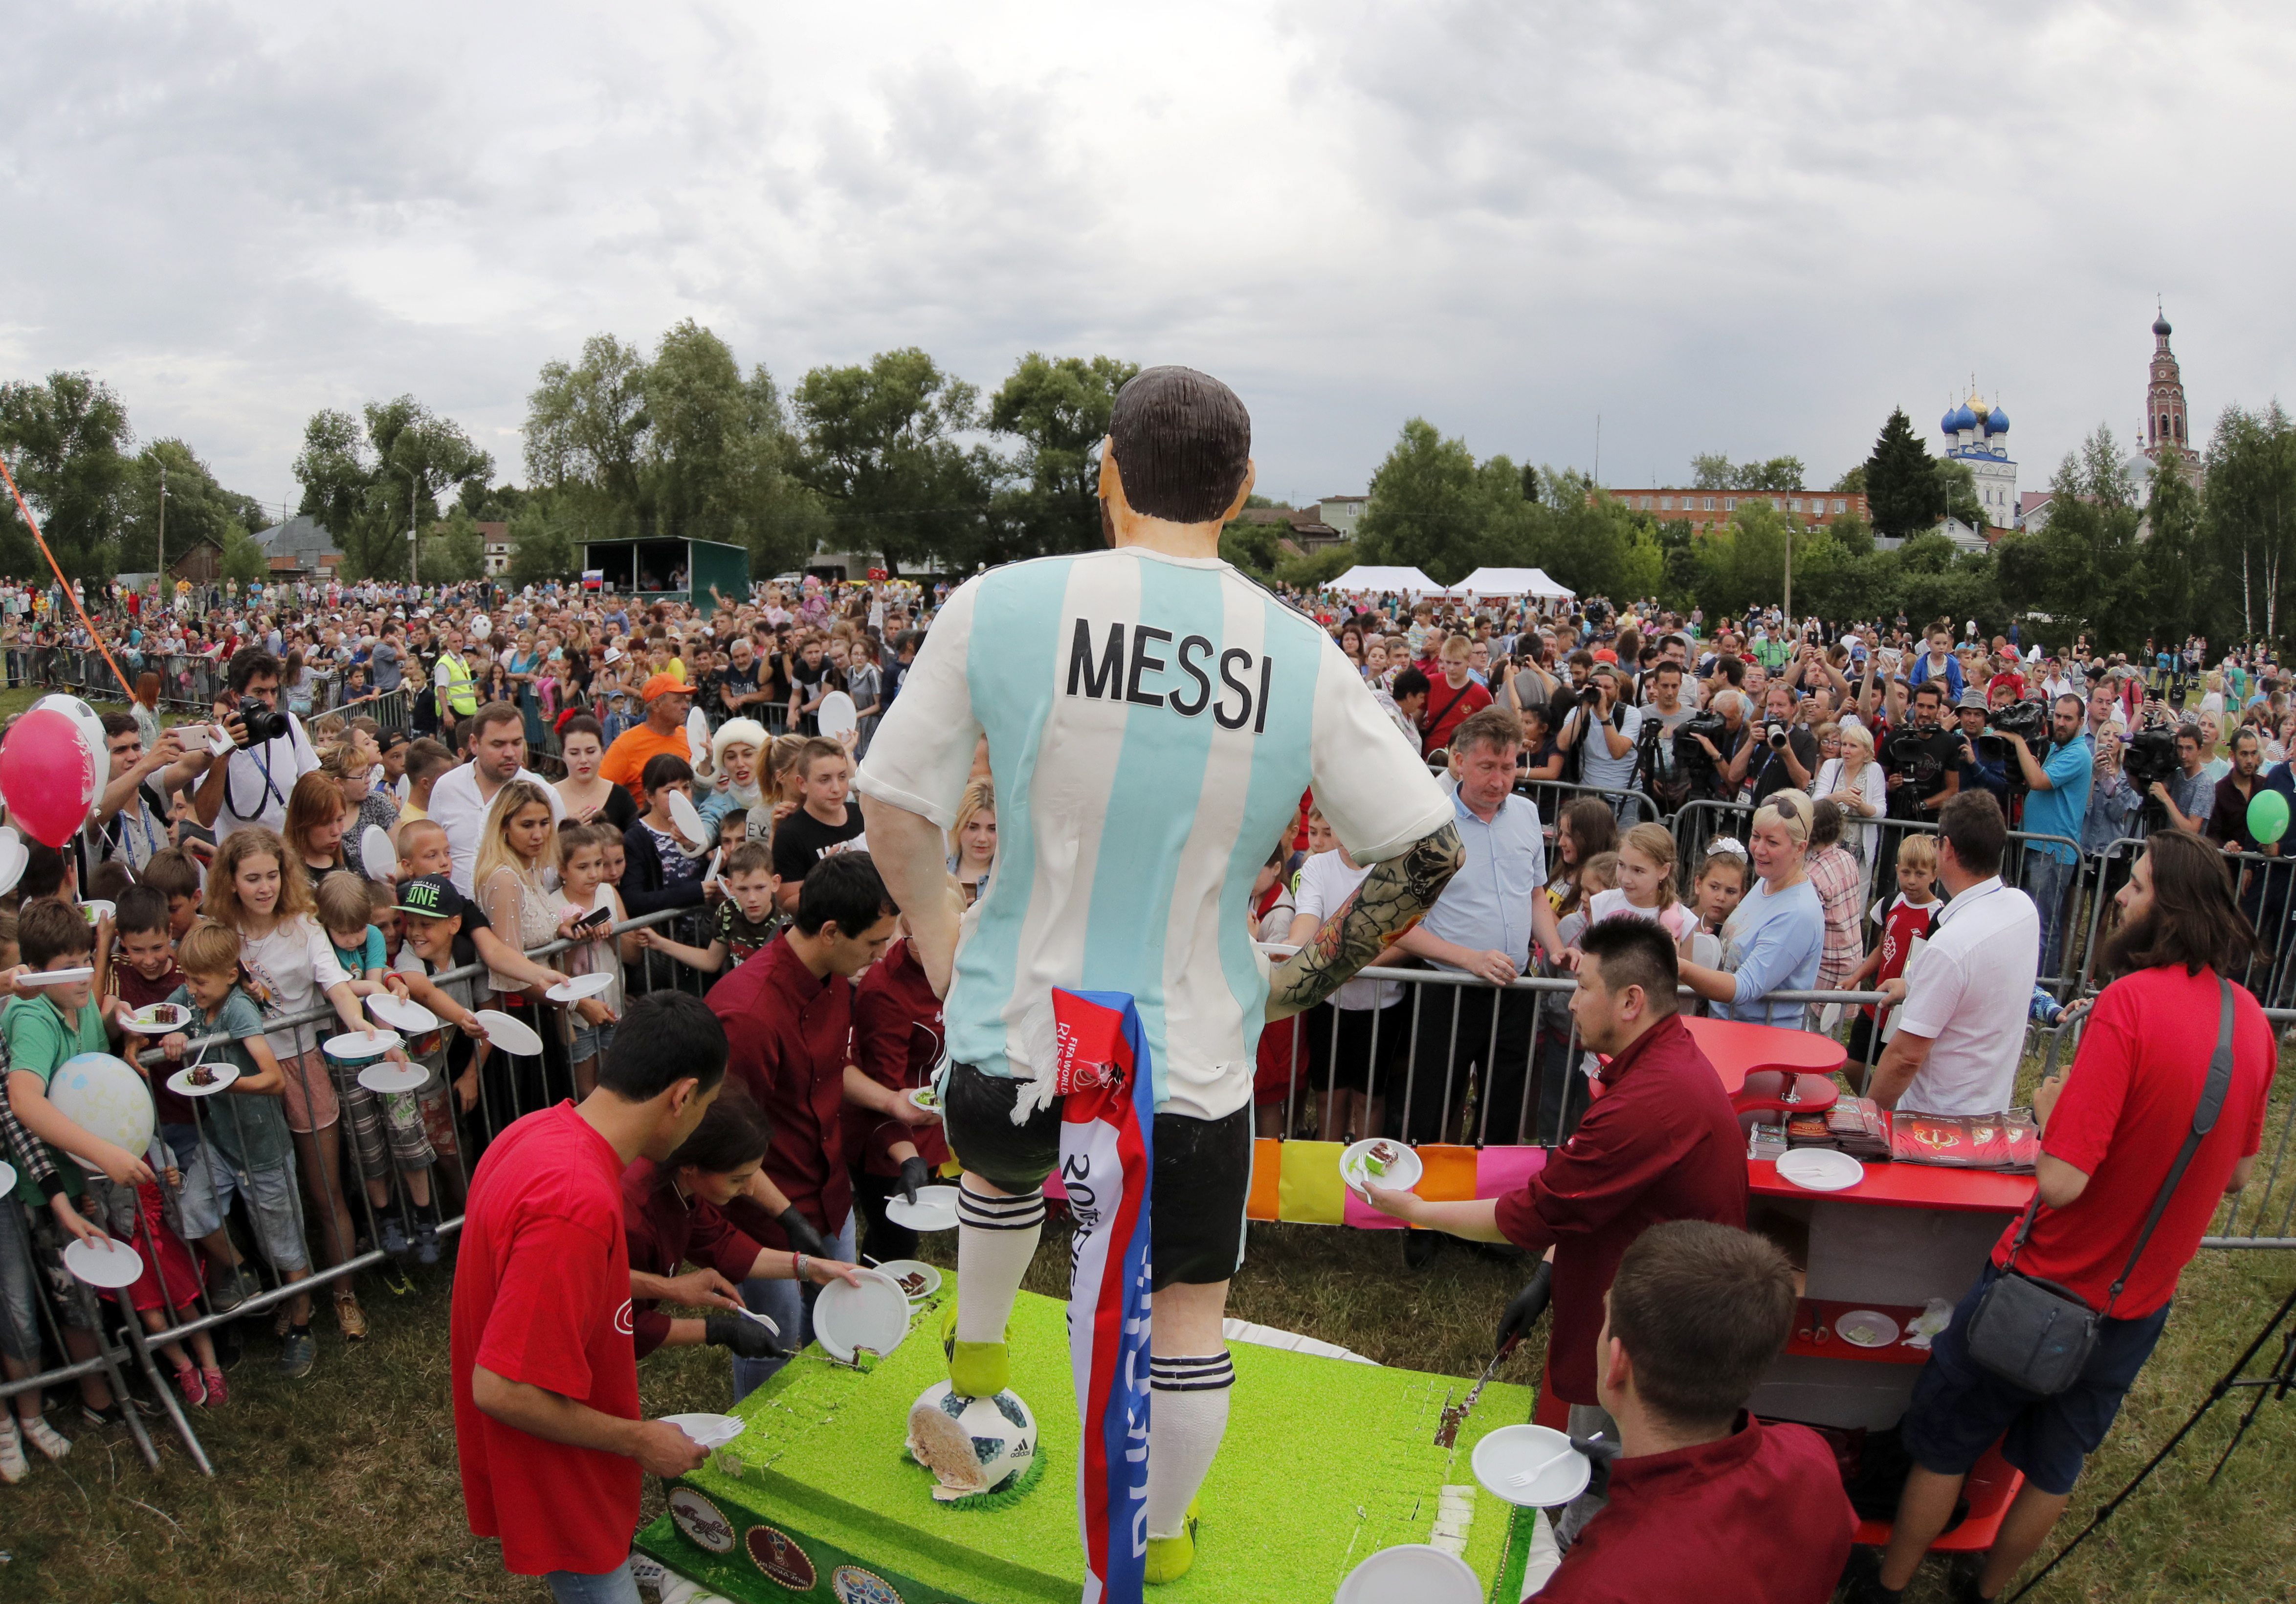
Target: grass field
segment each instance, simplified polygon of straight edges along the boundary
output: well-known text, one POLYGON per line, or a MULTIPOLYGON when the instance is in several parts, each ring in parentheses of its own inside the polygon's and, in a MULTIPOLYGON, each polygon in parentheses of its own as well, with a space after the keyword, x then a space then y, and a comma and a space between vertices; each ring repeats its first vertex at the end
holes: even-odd
MULTIPOLYGON (((277 1379, 268 1335, 251 1336, 229 1406, 196 1420, 219 1475, 203 1479, 169 1438, 157 1475, 146 1469, 120 1428, 81 1435, 70 1427, 78 1411, 52 1400, 51 1414, 76 1440, 71 1457, 0 1494, 0 1600, 73 1600, 73 1604, 210 1604, 214 1600, 533 1600, 545 1596, 538 1583, 503 1574, 496 1549, 466 1535, 456 1473, 447 1370, 447 1271, 422 1272, 408 1296, 366 1289, 373 1337, 348 1347, 321 1315, 319 1367, 301 1384, 277 1379)), ((2247 1397, 2219 1406, 2174 1460, 2036 1598, 2132 1604, 2296 1600, 2296 1403, 2269 1402, 2218 1485, 2204 1480, 2247 1397)), ((1397 1236, 1307 1226, 1257 1225, 1231 1307, 1239 1317, 1341 1343, 1381 1362, 1472 1377, 1488 1358, 1492 1326, 1526 1267, 1509 1254, 1450 1244, 1425 1274, 1405 1272, 1397 1236)), ((2176 1429, 2296 1279, 2296 1254, 2206 1252, 2189 1268, 2165 1339, 2078 1492, 2062 1533, 2069 1535, 2176 1429)), ((723 1407, 730 1396, 722 1355, 658 1353, 640 1371, 648 1413, 723 1407)), ((1067 1254, 1056 1236, 1039 1252, 1030 1287, 1059 1294, 1067 1254)), ((1541 1353, 1527 1345, 1503 1374, 1535 1383, 1541 1353)), ((1943 1600, 1942 1572, 1924 1572, 1909 1598, 1943 1600)), ((40 691, 0 693, 0 716, 21 709, 40 691)), ((953 1238, 929 1243, 927 1255, 947 1264, 953 1238)), ((2287 1096, 2285 1077, 2271 1129, 2278 1131, 2287 1096)), ((659 1489, 649 1488, 647 1517, 660 1510, 659 1489)))
MULTIPOLYGON (((0 1490, 0 1600, 207 1604, 215 1600, 531 1600, 545 1596, 538 1584, 502 1573, 495 1548, 466 1535, 455 1470, 445 1340, 447 1278, 444 1269, 419 1277, 418 1291, 402 1298, 368 1292, 373 1337, 350 1348, 321 1319, 321 1363, 303 1384, 283 1383, 268 1371, 275 1345, 266 1334, 250 1338, 229 1406, 197 1420, 219 1476, 205 1480, 171 1444, 158 1475, 147 1471, 119 1428, 81 1437, 63 1466, 39 1465, 26 1484, 0 1490)), ((2237 1406, 2221 1406, 2180 1453, 2038 1597, 2053 1600, 2280 1600, 2296 1597, 2296 1520, 2290 1519, 2296 1405, 2268 1402, 2220 1484, 2204 1486, 2205 1469, 2229 1436, 2237 1406)), ((1344 1344, 1382 1362, 1472 1376, 1487 1359, 1495 1316, 1522 1275, 1520 1262, 1451 1244, 1424 1275, 1404 1272, 1395 1236, 1308 1226, 1258 1225, 1233 1304, 1238 1316, 1344 1344)), ((2284 1292, 2296 1265, 2283 1254, 2210 1253, 2192 1265, 2165 1341, 2074 1500, 2073 1518, 2081 1521, 2176 1427, 2284 1292)), ((658 1354, 641 1369, 647 1411, 722 1408, 730 1396, 722 1355, 692 1353, 658 1354)), ((1056 1236, 1040 1251, 1030 1286, 1057 1294, 1067 1255, 1056 1236)), ((1526 1346, 1504 1374, 1535 1382, 1540 1355, 1526 1346)), ((1939 1578, 1924 1574, 1912 1598, 1943 1599, 1939 1578)), ((942 1238, 928 1254, 945 1262, 954 1239, 942 1238)))

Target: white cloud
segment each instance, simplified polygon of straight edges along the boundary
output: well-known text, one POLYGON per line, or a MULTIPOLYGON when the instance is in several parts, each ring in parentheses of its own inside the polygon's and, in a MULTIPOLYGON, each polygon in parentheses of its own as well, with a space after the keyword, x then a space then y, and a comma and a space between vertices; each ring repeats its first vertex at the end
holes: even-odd
POLYGON ((301 421, 316 407, 411 391, 465 423, 509 470, 535 369, 602 329, 644 342, 692 315, 781 376, 913 343, 988 389, 1029 349, 1192 362, 1231 379, 1255 409, 1264 484, 1301 497, 1360 487, 1406 415, 1419 412, 1487 452, 1587 465, 1600 412, 1607 480, 1677 475, 1693 451, 1800 455, 1828 477, 1859 457, 1893 403, 1926 429, 1968 374, 2010 406, 2029 483, 2100 418, 2127 431, 2139 415, 2152 292, 2166 293, 2198 417, 2284 387, 2289 315, 2276 271, 2295 243, 2273 175, 2290 135, 2291 30, 2276 12, 2201 5, 1606 6, 1326 4, 1168 7, 1119 17, 1052 6, 158 6, 48 7, 18 25, 0 185, 13 247, 0 261, 0 374, 90 367, 121 388, 143 435, 184 434, 238 488, 283 498, 301 421))

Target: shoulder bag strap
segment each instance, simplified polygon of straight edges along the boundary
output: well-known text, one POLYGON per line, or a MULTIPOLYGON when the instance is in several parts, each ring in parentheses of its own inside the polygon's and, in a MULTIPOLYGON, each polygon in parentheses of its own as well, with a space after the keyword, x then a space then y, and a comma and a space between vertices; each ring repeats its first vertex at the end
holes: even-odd
POLYGON ((2234 998, 2229 981, 2221 977, 2220 1034, 2192 1122, 2192 1126, 2152 1205, 2137 1241, 2121 1273, 2111 1287, 2103 1313, 2107 1315, 2132 1272, 2202 1139, 2214 1127, 2226 1096, 2233 1065, 2234 998))

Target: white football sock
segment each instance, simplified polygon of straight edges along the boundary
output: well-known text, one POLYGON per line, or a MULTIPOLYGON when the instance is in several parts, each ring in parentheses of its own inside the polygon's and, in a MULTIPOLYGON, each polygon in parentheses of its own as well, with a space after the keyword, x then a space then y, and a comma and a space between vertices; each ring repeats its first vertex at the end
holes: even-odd
POLYGON ((1147 1511, 1149 1537, 1168 1538, 1180 1534, 1189 1506, 1198 1493, 1220 1445, 1228 1419, 1234 1377, 1232 1363, 1226 1352, 1201 1357, 1152 1357, 1147 1511))
POLYGON ((956 1340, 965 1343, 1003 1343, 1020 1287, 1040 1239, 1046 1208, 1041 1191, 1013 1197, 999 1197, 961 1186, 959 1202, 959 1254, 956 1340))

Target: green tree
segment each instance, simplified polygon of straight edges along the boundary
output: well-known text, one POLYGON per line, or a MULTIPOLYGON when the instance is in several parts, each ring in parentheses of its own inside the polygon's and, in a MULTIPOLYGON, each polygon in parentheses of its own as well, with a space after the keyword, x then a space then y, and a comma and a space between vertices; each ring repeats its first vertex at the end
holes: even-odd
POLYGON ((484 540, 474 519, 459 505, 425 535, 420 558, 420 572, 426 582, 448 584, 470 582, 483 577, 485 571, 484 540))
POLYGON ((268 576, 268 557, 263 547, 244 527, 233 523, 224 531, 219 572, 220 578, 244 584, 264 580, 268 576))
POLYGON ((1283 524, 1256 522, 1240 516, 1224 526, 1219 541, 1219 556, 1242 572, 1264 580, 1273 577, 1285 555, 1279 547, 1288 527, 1283 524))
POLYGON ((546 362, 529 397, 524 440, 529 485, 579 489, 628 517, 635 534, 641 496, 639 472, 648 420, 645 407, 646 365, 641 352, 608 333, 586 340, 579 363, 546 362))
POLYGON ((1334 580, 1357 563, 1359 554, 1346 541, 1315 552, 1281 558, 1276 566, 1275 577, 1279 583, 1302 589, 1311 589, 1334 580))
POLYGON ((1784 455, 1765 461, 1734 465, 1725 454, 1701 454, 1693 457, 1693 489, 1721 490, 1729 489, 1784 492, 1800 490, 1807 469, 1800 458, 1784 455))
POLYGON ((908 348, 875 355, 868 364, 808 371, 791 397, 805 442, 797 476, 829 503, 843 524, 840 539, 882 553, 888 569, 930 562, 946 572, 964 572, 994 554, 987 522, 998 465, 983 446, 967 449, 957 438, 980 425, 976 387, 943 373, 923 350, 908 348))
POLYGON ((1527 476, 1536 481, 1538 469, 1517 469, 1503 456, 1479 465, 1463 440, 1444 439, 1424 418, 1412 418, 1373 478, 1356 542, 1357 560, 1365 563, 1416 566, 1440 583, 1454 584, 1479 566, 1526 560, 1528 541, 1540 519, 1521 488, 1527 476))
POLYGON ((2146 508, 2144 563, 2148 584, 2145 610, 2161 633, 2173 639, 2206 629, 2207 621, 2199 616, 2199 601, 2212 588, 2213 566, 2204 543, 2202 501, 2188 475, 2183 453, 2165 451, 2152 473, 2146 508))
MULTIPOLYGON (((1020 445, 1006 466, 1011 481, 996 498, 1005 540, 1028 555, 1086 550, 1102 544, 1098 496, 1100 457, 1117 391, 1139 372, 1139 365, 1110 357, 1053 358, 1034 351, 1026 354, 988 402, 987 425, 992 432, 1013 438, 1020 445)), ((1272 570, 1272 560, 1255 572, 1272 570)))
POLYGON ((579 573, 578 552, 569 520, 570 506, 562 498, 545 495, 529 498, 509 524, 508 538, 512 546, 507 580, 513 588, 573 579, 579 573))
POLYGON ((1866 465, 1860 463, 1841 475, 1832 488, 1832 493, 1837 495, 1864 495, 1867 493, 1866 465))
POLYGON ((1874 530, 1882 536, 1906 537, 1931 527, 1945 514, 1945 501, 1933 461, 1901 407, 1892 411, 1866 465, 1866 480, 1874 530))
POLYGON ((220 547, 230 527, 259 531, 272 522, 262 505, 252 498, 224 489, 186 441, 172 438, 149 443, 132 459, 125 489, 119 550, 119 570, 123 572, 152 572, 160 555, 162 469, 165 473, 165 545, 171 563, 203 540, 212 540, 220 547))
POLYGON ((299 511, 321 522, 344 551, 345 579, 396 578, 409 572, 409 533, 439 522, 438 496, 475 480, 483 484, 493 473, 493 458, 475 447, 458 424, 439 416, 410 395, 366 405, 361 419, 338 410, 324 410, 309 419, 293 472, 305 489, 299 511))
MULTIPOLYGON (((14 382, 0 386, 0 448, 53 555, 68 577, 102 582, 116 570, 117 543, 131 473, 125 452, 132 439, 126 407, 111 388, 85 373, 54 372, 43 382, 14 382)), ((36 576, 47 572, 11 498, 5 514, 6 544, 0 550, 0 562, 12 576, 36 576)))
POLYGON ((2259 409, 2231 406, 2220 415, 2206 453, 2206 498, 2202 537, 2221 579, 2218 610, 2227 635, 2236 615, 2242 639, 2281 638, 2284 586, 2293 579, 2288 560, 2296 534, 2296 427, 2276 400, 2259 409))

